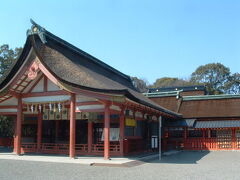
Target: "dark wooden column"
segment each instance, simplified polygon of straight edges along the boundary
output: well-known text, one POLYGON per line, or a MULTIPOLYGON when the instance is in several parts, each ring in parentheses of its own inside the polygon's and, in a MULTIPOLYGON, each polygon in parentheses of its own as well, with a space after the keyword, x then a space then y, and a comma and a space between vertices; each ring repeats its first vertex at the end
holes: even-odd
POLYGON ((75 156, 75 142, 76 126, 76 112, 75 114, 76 108, 76 96, 75 94, 71 94, 70 105, 70 138, 69 155, 72 158, 76 157, 75 156))
POLYGON ((58 140, 59 132, 59 122, 60 124, 59 120, 56 120, 55 124, 56 122, 55 127, 55 142, 59 141, 58 140))
POLYGON ((88 122, 88 153, 91 153, 92 149, 93 137, 93 122, 88 122))
POLYGON ((17 115, 16 130, 16 142, 15 144, 16 148, 13 148, 16 150, 16 154, 19 155, 21 154, 21 139, 22 123, 22 98, 20 95, 18 98, 18 108, 17 115))
POLYGON ((184 140, 188 139, 187 138, 187 127, 184 127, 184 140))
POLYGON ((110 104, 105 104, 104 122, 104 159, 107 160, 110 158, 110 104))
POLYGON ((125 115, 124 116, 125 107, 122 107, 120 115, 120 120, 119 124, 120 130, 120 155, 123 156, 124 154, 124 129, 125 115))
POLYGON ((43 115, 40 111, 38 114, 38 122, 37 137, 37 152, 40 152, 41 148, 42 138, 42 122, 43 118, 42 117, 43 115))

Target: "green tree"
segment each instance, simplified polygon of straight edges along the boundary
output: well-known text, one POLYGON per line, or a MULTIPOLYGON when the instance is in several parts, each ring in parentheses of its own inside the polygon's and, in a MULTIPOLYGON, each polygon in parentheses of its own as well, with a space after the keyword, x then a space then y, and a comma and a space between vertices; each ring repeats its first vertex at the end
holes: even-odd
POLYGON ((226 92, 226 85, 229 80, 230 76, 230 69, 222 64, 220 63, 212 63, 208 64, 200 66, 192 73, 190 81, 193 83, 200 83, 205 85, 208 93, 211 94, 221 94, 226 92))
POLYGON ((14 50, 9 48, 9 45, 5 44, 4 43, 1 47, 0 45, 0 76, 2 76, 5 71, 9 68, 11 64, 15 62, 15 61, 18 57, 22 51, 22 48, 15 48, 14 50))
POLYGON ((148 88, 148 82, 146 80, 135 77, 131 77, 133 84, 138 91, 142 93, 147 92, 148 88))
MULTIPOLYGON (((22 51, 22 48, 15 48, 14 50, 9 48, 9 45, 5 44, 4 43, 1 47, 0 45, 0 77, 8 70, 12 63, 14 63, 22 51)), ((0 137, 12 137, 14 132, 14 122, 12 118, 11 117, 1 116, 0 117, 0 137)))
POLYGON ((181 79, 177 78, 165 77, 161 78, 160 78, 155 81, 153 85, 149 86, 152 88, 164 87, 179 86, 183 86, 192 85, 192 83, 186 80, 181 79))
POLYGON ((226 93, 231 94, 240 94, 240 73, 236 73, 232 74, 229 78, 228 82, 225 85, 225 89, 226 93))
POLYGON ((0 137, 12 137, 14 133, 14 119, 12 117, 6 116, 0 116, 0 137))

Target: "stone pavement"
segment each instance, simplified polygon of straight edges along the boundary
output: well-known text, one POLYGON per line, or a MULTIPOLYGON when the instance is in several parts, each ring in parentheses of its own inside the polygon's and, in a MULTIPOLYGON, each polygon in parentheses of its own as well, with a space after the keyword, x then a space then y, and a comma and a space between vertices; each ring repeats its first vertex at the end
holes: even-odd
MULTIPOLYGON (((176 154, 167 155, 163 156, 161 162, 157 159, 142 164, 137 166, 133 166, 129 168, 129 166, 112 165, 111 167, 101 166, 91 166, 78 163, 62 163, 46 162, 32 161, 8 160, 0 159, 0 180, 67 180, 90 180, 92 179, 103 180, 154 180, 158 179, 165 180, 230 180, 234 179, 239 180, 240 174, 240 151, 218 151, 214 152, 202 151, 183 151, 176 154)), ((136 163, 136 160, 128 163, 136 163)))
POLYGON ((103 157, 91 156, 81 156, 77 157, 74 159, 64 155, 54 155, 34 154, 27 154, 21 155, 19 156, 11 152, 1 152, 0 155, 0 159, 9 160, 14 160, 35 161, 44 162, 63 163, 67 163, 80 164, 89 165, 102 166, 107 165, 105 166, 116 165, 124 165, 128 166, 128 162, 131 166, 135 164, 137 165, 139 161, 147 161, 158 158, 158 154, 149 154, 141 156, 129 157, 130 158, 116 157, 112 158, 109 160, 104 160, 103 157))

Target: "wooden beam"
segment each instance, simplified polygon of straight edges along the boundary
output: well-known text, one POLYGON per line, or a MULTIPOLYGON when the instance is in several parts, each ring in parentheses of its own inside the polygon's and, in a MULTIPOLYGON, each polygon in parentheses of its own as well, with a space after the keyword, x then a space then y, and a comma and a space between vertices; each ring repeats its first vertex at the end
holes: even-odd
POLYGON ((44 77, 44 92, 47 92, 48 90, 48 79, 45 75, 44 77))
POLYGON ((23 98, 32 97, 51 96, 67 95, 69 95, 68 93, 62 90, 58 91, 55 91, 41 92, 24 93, 22 95, 23 98))
POLYGON ((10 89, 9 94, 15 97, 16 98, 18 98, 20 94, 21 93, 18 93, 12 90, 11 91, 10 89))
POLYGON ((90 101, 86 102, 76 102, 76 106, 80 106, 89 105, 101 105, 101 103, 97 101, 90 101))
POLYGON ((43 77, 43 73, 34 83, 30 89, 29 88, 28 93, 31 93, 32 91, 40 81, 43 77))
POLYGON ((5 106, 0 106, 0 109, 17 109, 19 107, 16 105, 9 105, 5 106))

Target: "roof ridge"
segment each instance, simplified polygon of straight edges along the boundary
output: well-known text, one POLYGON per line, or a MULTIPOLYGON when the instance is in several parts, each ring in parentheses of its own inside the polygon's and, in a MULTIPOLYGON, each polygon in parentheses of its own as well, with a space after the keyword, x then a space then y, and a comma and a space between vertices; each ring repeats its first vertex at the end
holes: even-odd
POLYGON ((187 101, 188 100, 198 100, 213 99, 219 99, 234 98, 240 98, 240 94, 220 94, 218 95, 204 95, 188 96, 182 96, 183 100, 187 101))

